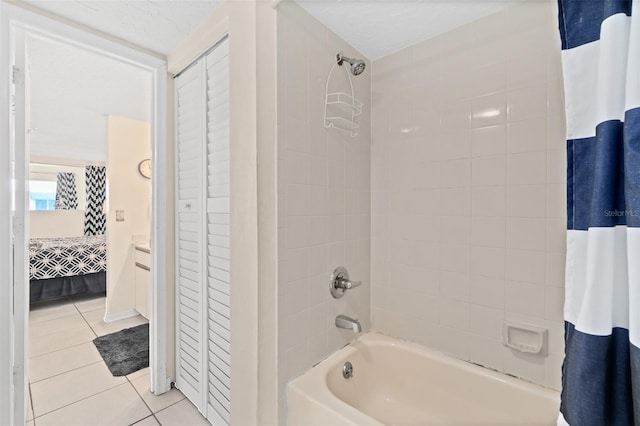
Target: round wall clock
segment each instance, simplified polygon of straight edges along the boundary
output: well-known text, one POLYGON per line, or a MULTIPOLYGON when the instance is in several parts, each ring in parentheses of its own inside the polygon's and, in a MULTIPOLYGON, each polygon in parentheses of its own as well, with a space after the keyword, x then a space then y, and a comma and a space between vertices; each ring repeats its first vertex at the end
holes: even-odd
POLYGON ((141 176, 147 179, 151 179, 151 161, 150 159, 146 159, 141 161, 138 165, 138 170, 141 176))

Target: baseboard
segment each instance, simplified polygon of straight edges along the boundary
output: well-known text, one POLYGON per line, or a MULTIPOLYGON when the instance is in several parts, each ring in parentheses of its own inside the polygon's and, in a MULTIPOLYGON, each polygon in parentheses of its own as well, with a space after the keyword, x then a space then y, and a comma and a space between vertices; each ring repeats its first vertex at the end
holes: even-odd
POLYGON ((114 322, 120 320, 132 317, 137 316, 139 315, 138 311, 134 309, 130 310, 113 314, 105 314, 104 321, 106 323, 114 322))

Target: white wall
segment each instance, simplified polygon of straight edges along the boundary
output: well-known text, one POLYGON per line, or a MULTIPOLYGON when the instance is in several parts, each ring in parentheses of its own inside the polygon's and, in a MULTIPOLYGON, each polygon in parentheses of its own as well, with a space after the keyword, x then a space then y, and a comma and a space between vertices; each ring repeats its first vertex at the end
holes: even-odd
POLYGON ((559 38, 554 9, 550 2, 528 2, 510 7, 503 11, 373 62, 372 213, 372 327, 387 334, 414 341, 461 358, 559 390, 560 370, 564 352, 562 318, 565 241, 565 139, 559 38), (504 319, 540 326, 550 331, 547 356, 524 354, 502 346, 501 331, 504 319))
MULTIPOLYGON (((271 78, 273 71, 266 70, 264 74, 258 75, 258 39, 262 43, 275 36, 266 27, 264 36, 257 34, 258 8, 270 7, 267 2, 247 2, 225 1, 186 39, 168 56, 168 71, 174 74, 182 70, 216 43, 224 34, 229 34, 230 98, 230 199, 231 204, 230 227, 231 263, 230 267, 231 285, 231 397, 232 403, 231 424, 256 424, 258 416, 262 417, 258 407, 258 366, 260 361, 265 369, 259 372, 262 378, 273 376, 275 390, 275 348, 263 346, 258 354, 258 329, 263 312, 264 300, 272 306, 266 309, 266 315, 273 311, 273 302, 267 294, 274 289, 267 289, 268 281, 260 282, 265 288, 258 290, 258 221, 265 218, 259 217, 258 200, 258 144, 271 138, 275 132, 275 122, 265 123, 262 129, 266 135, 258 133, 258 116, 263 107, 274 110, 275 98, 258 99, 258 87, 273 86, 276 77, 271 78)), ((274 47, 262 44, 270 50, 260 51, 260 55, 275 55, 274 47)), ((275 12, 267 12, 262 18, 268 21, 275 12)), ((266 205, 276 200, 265 200, 266 205)), ((275 219, 272 230, 275 235, 275 219)))
MULTIPOLYGON (((284 422, 284 400, 286 383, 357 336, 351 330, 337 329, 334 323, 336 315, 345 314, 359 319, 365 331, 369 328, 370 306, 370 100, 371 68, 368 62, 366 71, 353 79, 355 95, 365 104, 364 112, 357 119, 361 133, 354 138, 338 130, 324 128, 325 81, 338 52, 343 51, 346 56, 361 58, 360 54, 293 2, 283 2, 278 6, 277 37, 278 63, 278 232, 279 237, 278 262, 278 322, 280 422, 284 422), (365 285, 348 292, 342 299, 333 299, 329 292, 329 276, 337 266, 346 266, 353 280, 362 280, 365 285)), ((337 68, 330 90, 350 92, 343 68, 337 68)))
POLYGON ((108 206, 107 221, 107 317, 133 310, 135 304, 134 281, 134 258, 132 242, 134 235, 150 235, 150 180, 141 176, 138 171, 138 162, 151 157, 150 123, 110 115, 107 119, 107 202, 108 206), (116 221, 116 210, 124 210, 124 221, 116 221))
POLYGON ((260 76, 257 85, 257 118, 258 200, 258 320, 258 408, 257 425, 275 425, 278 420, 278 333, 277 249, 278 245, 277 218, 277 107, 277 54, 277 12, 269 1, 258 1, 256 11, 256 30, 257 37, 256 51, 257 75, 260 76))
POLYGON ((34 238, 80 237, 84 235, 84 210, 55 210, 51 211, 29 211, 29 237, 34 238))

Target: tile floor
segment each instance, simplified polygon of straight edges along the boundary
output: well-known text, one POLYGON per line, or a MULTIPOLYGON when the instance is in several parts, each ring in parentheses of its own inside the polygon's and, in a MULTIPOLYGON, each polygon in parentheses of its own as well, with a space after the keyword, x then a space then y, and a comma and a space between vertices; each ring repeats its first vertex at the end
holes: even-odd
POLYGON ((92 342, 96 337, 148 322, 145 318, 138 316, 111 323, 104 323, 105 297, 75 297, 37 304, 32 307, 30 314, 30 351, 29 368, 30 386, 27 426, 115 425, 176 425, 195 426, 208 424, 193 405, 176 388, 158 397, 149 391, 149 368, 121 377, 113 377, 92 342))

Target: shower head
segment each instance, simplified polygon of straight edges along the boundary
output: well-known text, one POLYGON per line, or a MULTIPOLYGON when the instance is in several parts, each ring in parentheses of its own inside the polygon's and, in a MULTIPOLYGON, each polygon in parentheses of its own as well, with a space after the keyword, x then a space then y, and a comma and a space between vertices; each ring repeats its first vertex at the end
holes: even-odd
POLYGON ((359 59, 353 59, 342 55, 342 53, 337 53, 337 61, 338 65, 342 66, 344 61, 348 62, 351 66, 351 71, 354 76, 358 76, 364 72, 366 65, 364 61, 359 59))

